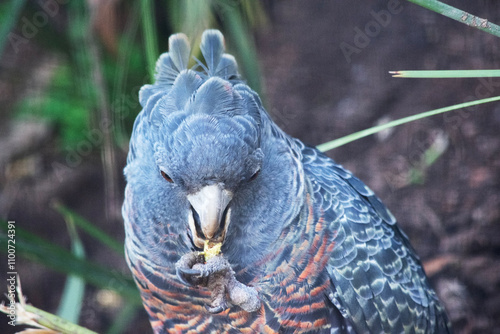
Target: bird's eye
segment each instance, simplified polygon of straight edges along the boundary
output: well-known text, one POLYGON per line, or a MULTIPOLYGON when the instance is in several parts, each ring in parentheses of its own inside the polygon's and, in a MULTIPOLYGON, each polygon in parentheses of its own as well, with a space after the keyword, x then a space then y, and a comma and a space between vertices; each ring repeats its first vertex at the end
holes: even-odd
POLYGON ((258 170, 250 177, 250 181, 254 180, 259 175, 260 171, 260 169, 258 170))
POLYGON ((163 171, 161 171, 161 174, 163 178, 167 181, 171 183, 173 183, 173 179, 167 174, 163 171))

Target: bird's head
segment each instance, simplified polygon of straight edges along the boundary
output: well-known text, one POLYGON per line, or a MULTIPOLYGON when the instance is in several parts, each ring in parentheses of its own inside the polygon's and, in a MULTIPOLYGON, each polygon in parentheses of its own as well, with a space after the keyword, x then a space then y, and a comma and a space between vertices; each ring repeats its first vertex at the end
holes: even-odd
MULTIPOLYGON (((190 209, 188 220, 192 241, 197 247, 202 248, 205 240, 215 243, 224 241, 230 221, 232 199, 238 191, 249 186, 258 176, 262 166, 263 154, 259 144, 259 120, 258 107, 254 101, 249 101, 236 90, 225 80, 218 78, 210 78, 202 83, 195 89, 178 110, 173 110, 173 103, 168 103, 169 98, 164 99, 165 105, 159 104, 159 109, 168 108, 161 116, 161 120, 154 146, 154 155, 159 174, 162 178, 162 187, 167 187, 172 192, 176 192, 187 199, 190 209)), ((195 78, 191 72, 185 72, 179 76, 179 81, 195 78)), ((173 90, 172 101, 179 98, 173 90)))
MULTIPOLYGON (((129 185, 143 202, 139 209, 148 210, 149 219, 159 223, 163 230, 159 233, 179 235, 185 244, 203 248, 205 242, 223 243, 224 254, 231 257, 253 261, 259 256, 254 250, 263 249, 262 245, 276 239, 280 232, 281 223, 297 211, 289 208, 300 195, 300 182, 293 182, 300 177, 298 155, 291 150, 292 143, 280 136, 262 107, 259 96, 239 79, 236 62, 233 57, 224 53, 222 33, 209 29, 202 37, 201 49, 205 62, 198 61, 199 70, 187 68, 190 50, 189 44, 185 35, 177 34, 169 39, 169 52, 161 56, 157 65, 157 75, 155 85, 145 85, 140 92, 140 99, 143 109, 137 118, 132 135, 126 173, 129 185)), ((141 228, 136 230, 142 243, 156 241, 151 235, 158 234, 157 230, 141 221, 141 228)))

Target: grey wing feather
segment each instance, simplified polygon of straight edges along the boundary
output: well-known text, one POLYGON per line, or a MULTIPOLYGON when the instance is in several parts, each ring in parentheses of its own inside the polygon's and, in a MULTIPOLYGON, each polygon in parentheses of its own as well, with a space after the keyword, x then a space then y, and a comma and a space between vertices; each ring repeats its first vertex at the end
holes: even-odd
POLYGON ((407 237, 399 228, 394 217, 370 189, 349 172, 313 148, 304 147, 303 151, 305 171, 314 189, 314 205, 318 205, 324 210, 324 214, 336 236, 334 240, 335 246, 327 268, 331 280, 332 288, 329 298, 345 317, 350 319, 358 333, 393 333, 402 332, 425 333, 450 333, 449 323, 445 313, 429 283, 416 254, 411 247, 407 237))

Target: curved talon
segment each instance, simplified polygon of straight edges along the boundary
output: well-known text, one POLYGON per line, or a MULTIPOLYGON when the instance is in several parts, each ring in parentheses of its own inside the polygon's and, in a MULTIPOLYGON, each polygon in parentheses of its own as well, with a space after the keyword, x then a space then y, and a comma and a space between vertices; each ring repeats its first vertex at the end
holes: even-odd
POLYGON ((202 271, 196 269, 180 267, 176 269, 181 272, 185 275, 198 276, 202 277, 203 275, 202 271))
POLYGON ((192 267, 199 265, 203 258, 199 253, 195 252, 191 252, 181 257, 175 266, 176 270, 176 274, 180 281, 187 286, 193 287, 204 283, 200 280, 203 276, 203 273, 197 268, 192 267))
POLYGON ((225 305, 220 305, 213 307, 209 305, 205 305, 206 310, 211 313, 214 314, 220 313, 221 312, 227 309, 227 304, 223 304, 225 305))
POLYGON ((176 273, 179 280, 184 284, 188 286, 195 286, 185 278, 183 272, 179 269, 181 268, 177 268, 176 273))

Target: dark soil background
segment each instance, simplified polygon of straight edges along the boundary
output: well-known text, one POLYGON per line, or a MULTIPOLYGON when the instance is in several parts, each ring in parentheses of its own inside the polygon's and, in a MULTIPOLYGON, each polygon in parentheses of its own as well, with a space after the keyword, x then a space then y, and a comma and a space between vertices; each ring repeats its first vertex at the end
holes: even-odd
MULTIPOLYGON (((428 69, 500 69, 500 39, 446 18, 402 0, 352 1, 316 1, 267 1, 270 23, 255 33, 264 86, 264 99, 273 118, 289 134, 315 145, 388 121, 421 112, 474 99, 500 95, 500 79, 396 79, 387 74, 391 70, 428 69), (347 45, 357 49, 347 57, 341 49, 347 45), (366 29, 372 35, 362 39, 359 32, 366 29)), ((352 171, 373 189, 396 216, 424 263, 434 286, 446 307, 457 333, 500 333, 500 150, 500 103, 492 103, 437 116, 398 127, 382 134, 365 138, 328 152, 331 157, 352 171), (424 153, 430 149, 442 152, 431 165, 423 163, 424 153)), ((1 182, 0 208, 1 216, 56 243, 67 246, 69 242, 63 219, 49 205, 55 198, 120 239, 124 237, 122 221, 105 216, 102 166, 98 156, 89 156, 84 163, 74 168, 64 166, 64 158, 57 154, 50 130, 37 124, 25 125, 20 129, 8 121, 11 105, 26 93, 18 90, 33 80, 28 73, 38 73, 42 62, 35 45, 31 53, 18 60, 6 52, 1 63, 4 74, 0 76, 1 130, 0 150, 1 182)), ((22 280, 24 293, 35 306, 53 312, 58 304, 65 277, 40 265, 18 258, 17 268, 22 280)), ((97 289, 88 287, 80 324, 99 332, 107 328, 122 304, 97 289)), ((450 1, 451 5, 500 24, 500 3, 494 0, 450 1)), ((126 262, 83 236, 89 258, 127 273, 126 262)), ((129 333, 150 332, 145 312, 137 314, 129 333)), ((125 164, 126 152, 119 151, 120 170, 125 164)), ((12 329, 1 322, 0 331, 9 333, 12 329)))

